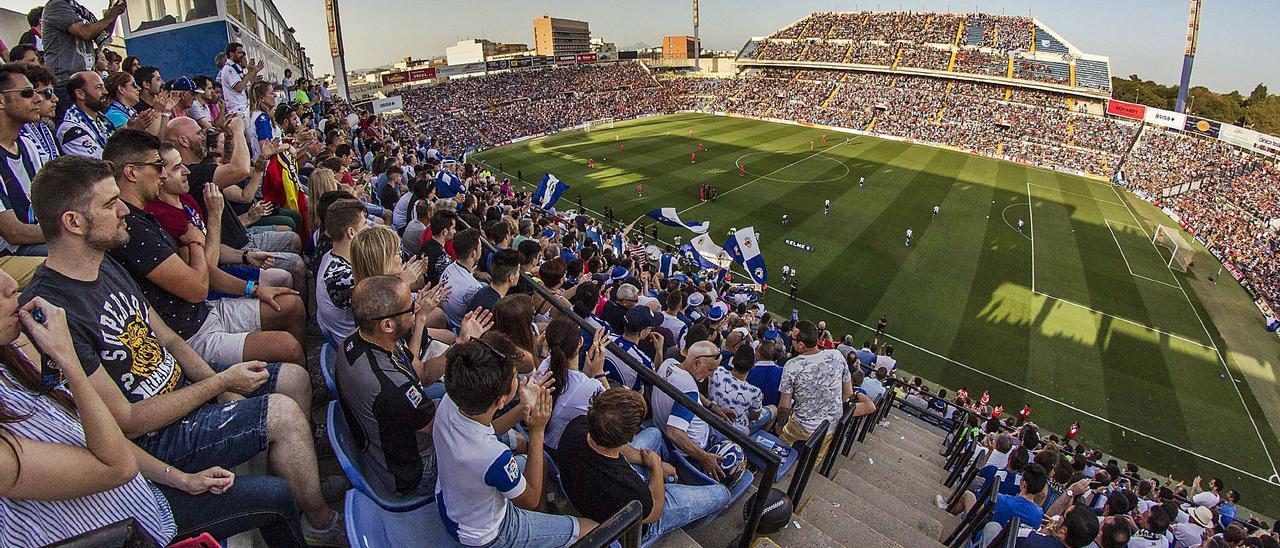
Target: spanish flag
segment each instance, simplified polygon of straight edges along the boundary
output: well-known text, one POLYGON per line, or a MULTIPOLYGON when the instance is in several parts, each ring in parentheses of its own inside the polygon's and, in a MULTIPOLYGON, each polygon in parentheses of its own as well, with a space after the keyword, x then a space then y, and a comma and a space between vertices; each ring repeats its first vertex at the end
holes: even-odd
POLYGON ((302 226, 298 227, 305 241, 311 233, 307 216, 307 199, 299 185, 300 180, 296 163, 291 153, 286 150, 278 153, 271 159, 263 176, 262 191, 264 199, 274 204, 277 208, 288 209, 298 212, 302 219, 302 226))

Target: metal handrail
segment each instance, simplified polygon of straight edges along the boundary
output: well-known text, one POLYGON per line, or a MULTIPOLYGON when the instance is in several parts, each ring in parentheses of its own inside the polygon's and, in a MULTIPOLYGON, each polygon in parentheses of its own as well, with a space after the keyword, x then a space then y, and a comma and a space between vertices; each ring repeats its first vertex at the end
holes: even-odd
MULTIPOLYGON (((757 491, 767 493, 773 486, 781 458, 752 438, 674 387, 654 370, 645 366, 611 340, 608 345, 615 358, 635 370, 638 376, 654 388, 661 391, 727 438, 736 443, 744 450, 755 454, 766 464, 757 491)), ((567 318, 573 321, 582 329, 592 332, 597 328, 580 316, 529 274, 520 273, 535 292, 567 318)), ((738 543, 743 548, 749 548, 755 537, 755 532, 766 503, 766 497, 754 497, 743 534, 738 543)), ((495 253, 498 249, 482 237, 481 243, 489 253, 495 253)), ((460 216, 457 222, 466 227, 471 228, 460 216)))
MULTIPOLYGON (((809 438, 805 441, 792 476, 787 492, 794 504, 798 504, 810 478, 814 470, 817 458, 831 425, 829 420, 824 420, 809 438)), ((829 444, 828 455, 833 451, 829 444)))
POLYGON ((640 532, 643 515, 643 508, 640 502, 636 500, 631 500, 608 519, 589 532, 572 545, 575 548, 602 548, 620 540, 623 548, 638 548, 640 544, 640 532))

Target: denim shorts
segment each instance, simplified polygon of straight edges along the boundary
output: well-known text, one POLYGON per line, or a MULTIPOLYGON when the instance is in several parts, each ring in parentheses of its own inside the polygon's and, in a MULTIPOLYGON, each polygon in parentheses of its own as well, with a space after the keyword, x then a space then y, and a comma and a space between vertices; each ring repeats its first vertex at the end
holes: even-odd
POLYGON ((506 512, 496 538, 486 546, 490 547, 535 548, 568 546, 577 541, 580 533, 578 519, 572 516, 545 514, 519 508, 507 500, 506 505, 506 512))
MULTIPOLYGON (((247 461, 268 448, 267 416, 268 410, 268 395, 274 393, 281 363, 269 363, 267 369, 270 375, 266 383, 243 400, 226 403, 211 402, 200 407, 181 419, 165 427, 134 440, 137 445, 161 461, 177 469, 192 473, 216 466, 229 469, 247 461)), ((210 364, 214 371, 220 372, 230 367, 210 364)))

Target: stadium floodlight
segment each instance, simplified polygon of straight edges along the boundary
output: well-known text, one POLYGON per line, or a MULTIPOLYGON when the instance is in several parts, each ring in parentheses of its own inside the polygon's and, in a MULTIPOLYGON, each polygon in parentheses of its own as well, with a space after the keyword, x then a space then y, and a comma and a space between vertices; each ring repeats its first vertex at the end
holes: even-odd
POLYGON ((1193 262, 1194 250, 1176 230, 1161 225, 1157 227, 1152 241, 1157 245, 1171 249, 1171 255, 1168 262, 1168 267, 1185 273, 1193 262))

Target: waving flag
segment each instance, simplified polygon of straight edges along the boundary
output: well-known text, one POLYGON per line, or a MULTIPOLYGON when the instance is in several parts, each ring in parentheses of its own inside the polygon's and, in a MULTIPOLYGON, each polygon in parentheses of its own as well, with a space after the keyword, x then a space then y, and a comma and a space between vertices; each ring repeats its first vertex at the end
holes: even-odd
POLYGON ((618 257, 624 256, 625 248, 625 244, 621 233, 616 233, 612 239, 611 245, 615 252, 618 257))
POLYGON ((724 269, 731 263, 731 259, 723 249, 712 241, 708 235, 703 234, 694 238, 688 243, 681 247, 680 254, 700 269, 724 269))
POLYGON ((702 234, 706 233, 710 226, 710 222, 685 222, 680 219, 677 212, 674 208, 663 208, 653 210, 646 215, 665 225, 680 228, 685 228, 697 234, 702 234))
POLYGON ((559 180, 552 174, 546 173, 539 184, 532 197, 535 204, 545 210, 551 208, 560 198, 565 191, 570 188, 567 184, 559 180))
POLYGON ((662 253, 659 260, 659 271, 665 276, 670 278, 673 272, 675 264, 678 260, 676 256, 670 253, 662 253))
POLYGON ((767 271, 753 227, 746 227, 738 230, 727 239, 724 249, 736 262, 743 265, 754 282, 763 286, 767 284, 767 271))
POLYGON ((452 198, 458 194, 464 192, 465 190, 459 177, 450 171, 446 170, 442 170, 437 173, 435 181, 438 195, 442 198, 452 198))

